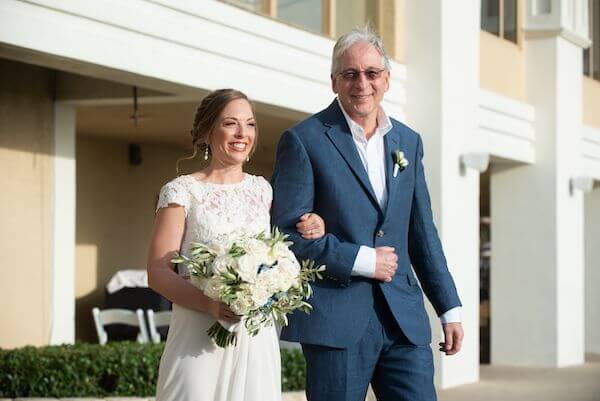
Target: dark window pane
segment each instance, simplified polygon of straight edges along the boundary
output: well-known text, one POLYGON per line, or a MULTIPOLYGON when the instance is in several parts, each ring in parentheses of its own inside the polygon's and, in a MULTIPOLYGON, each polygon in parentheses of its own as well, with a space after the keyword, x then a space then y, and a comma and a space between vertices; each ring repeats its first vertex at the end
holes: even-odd
POLYGON ((282 20, 314 32, 322 33, 322 7, 321 0, 278 0, 277 5, 277 17, 282 20))
POLYGON ((504 1, 504 38, 508 40, 517 43, 517 0, 501 0, 504 1))
POLYGON ((592 48, 591 53, 593 60, 592 59, 593 73, 593 78, 599 80, 600 80, 600 1, 589 2, 592 3, 592 22, 591 20, 592 28, 592 33, 591 37, 592 41, 592 48))
POLYGON ((584 49, 583 56, 583 71, 584 75, 589 76, 591 75, 590 70, 590 58, 589 60, 590 54, 590 49, 584 49))
POLYGON ((499 0, 482 0, 481 7, 481 29, 496 35, 499 35, 499 0))

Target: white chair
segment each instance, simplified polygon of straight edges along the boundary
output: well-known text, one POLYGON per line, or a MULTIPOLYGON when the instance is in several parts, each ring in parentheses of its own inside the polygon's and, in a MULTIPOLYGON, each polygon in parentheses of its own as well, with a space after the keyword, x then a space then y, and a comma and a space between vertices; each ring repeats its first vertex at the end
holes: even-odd
POLYGON ((161 338, 160 334, 157 329, 159 327, 169 326, 172 312, 170 311, 163 311, 155 312, 150 309, 146 311, 148 324, 149 327, 150 337, 153 343, 161 343, 161 338))
POLYGON ((108 336, 106 331, 104 328, 105 325, 114 324, 121 324, 138 327, 139 331, 137 338, 137 343, 148 343, 149 341, 147 330, 145 323, 144 315, 142 309, 137 309, 135 312, 127 309, 109 309, 101 310, 95 306, 92 310, 92 312, 99 341, 101 345, 107 344, 108 336))

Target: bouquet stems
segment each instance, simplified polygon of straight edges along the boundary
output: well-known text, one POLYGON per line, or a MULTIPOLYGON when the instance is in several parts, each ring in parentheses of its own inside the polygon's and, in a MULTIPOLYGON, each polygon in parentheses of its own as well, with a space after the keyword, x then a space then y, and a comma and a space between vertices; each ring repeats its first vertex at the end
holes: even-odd
POLYGON ((235 332, 231 332, 224 328, 219 322, 215 322, 207 331, 210 338, 212 338, 219 347, 224 348, 231 345, 236 345, 237 341, 237 337, 235 332))

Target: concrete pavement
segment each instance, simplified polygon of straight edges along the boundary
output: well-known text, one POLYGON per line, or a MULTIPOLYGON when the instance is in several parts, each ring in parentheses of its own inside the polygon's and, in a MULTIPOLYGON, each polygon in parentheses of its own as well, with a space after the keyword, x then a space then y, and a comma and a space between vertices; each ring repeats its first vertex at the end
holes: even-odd
MULTIPOLYGON (((439 401, 600 401, 600 355, 587 355, 586 364, 562 368, 534 368, 482 365, 480 372, 480 381, 476 383, 439 391, 438 396, 439 401)), ((305 401, 304 392, 284 393, 283 401, 305 401)), ((103 401, 152 401, 153 398, 110 397, 103 401)), ((40 401, 59 400, 55 398, 17 398, 16 401, 40 401)), ((62 401, 102 401, 95 398, 63 398, 62 401)), ((367 397, 367 401, 375 401, 372 393, 367 397)), ((0 401, 12 401, 8 399, 0 399, 0 401)))

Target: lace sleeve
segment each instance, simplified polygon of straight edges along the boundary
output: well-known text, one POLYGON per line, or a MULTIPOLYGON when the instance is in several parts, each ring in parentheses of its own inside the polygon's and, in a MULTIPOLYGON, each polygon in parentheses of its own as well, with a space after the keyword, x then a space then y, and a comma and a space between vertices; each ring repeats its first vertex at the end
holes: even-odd
POLYGON ((163 186, 161 189, 158 201, 155 212, 157 212, 161 208, 168 207, 169 204, 176 204, 184 207, 184 212, 187 217, 190 205, 190 194, 188 190, 180 183, 175 181, 171 181, 163 186))
POLYGON ((273 192, 272 188, 270 184, 267 180, 262 177, 260 177, 261 191, 261 197, 265 205, 270 209, 273 197, 273 192))

